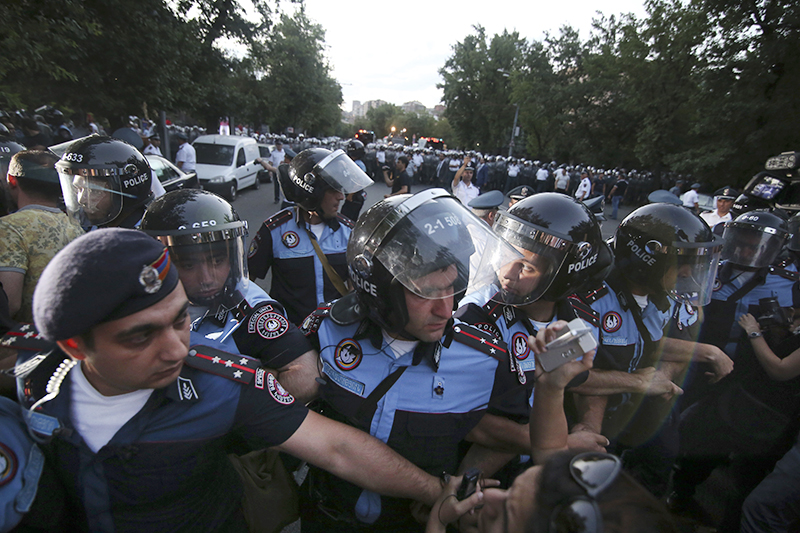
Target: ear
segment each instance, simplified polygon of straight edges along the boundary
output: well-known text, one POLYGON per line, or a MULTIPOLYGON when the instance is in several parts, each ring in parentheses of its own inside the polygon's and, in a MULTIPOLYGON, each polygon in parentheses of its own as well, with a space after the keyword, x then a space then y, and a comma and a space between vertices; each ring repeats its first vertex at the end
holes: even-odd
POLYGON ((9 174, 7 176, 7 182, 9 186, 14 188, 18 187, 18 182, 16 177, 9 174))
POLYGON ((83 348, 83 342, 77 336, 63 341, 57 341, 57 344, 62 351, 74 359, 81 361, 86 358, 83 348))

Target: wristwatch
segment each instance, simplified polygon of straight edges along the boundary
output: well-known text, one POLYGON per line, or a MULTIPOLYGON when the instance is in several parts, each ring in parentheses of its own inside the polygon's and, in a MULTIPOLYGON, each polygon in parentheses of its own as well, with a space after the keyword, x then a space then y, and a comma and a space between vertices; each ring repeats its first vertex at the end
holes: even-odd
POLYGON ((762 337, 762 332, 758 331, 753 331, 748 334, 749 338, 754 339, 760 337, 762 337))

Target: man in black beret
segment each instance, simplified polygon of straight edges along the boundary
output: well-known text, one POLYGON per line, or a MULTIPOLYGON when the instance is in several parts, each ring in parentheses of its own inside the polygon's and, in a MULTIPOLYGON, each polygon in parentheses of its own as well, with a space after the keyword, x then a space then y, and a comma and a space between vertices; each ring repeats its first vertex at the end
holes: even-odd
POLYGON ((526 185, 521 185, 509 191, 508 195, 510 200, 509 203, 509 207, 513 206, 517 202, 526 198, 532 195, 536 192, 534 188, 530 186, 526 185))
MULTIPOLYGON (((325 418, 301 406, 257 360, 199 345, 190 347, 188 301, 169 254, 160 242, 136 230, 103 229, 81 236, 57 254, 45 270, 34 295, 34 319, 41 334, 59 346, 26 376, 20 397, 30 429, 45 442, 41 447, 68 501, 62 514, 52 516, 59 526, 69 531, 158 530, 226 531, 247 529, 241 507, 242 486, 224 451, 232 434, 254 450, 274 446, 368 489, 432 504, 439 492, 438 481, 364 433, 325 418)), ((52 501, 46 493, 39 499, 42 506, 52 501)))

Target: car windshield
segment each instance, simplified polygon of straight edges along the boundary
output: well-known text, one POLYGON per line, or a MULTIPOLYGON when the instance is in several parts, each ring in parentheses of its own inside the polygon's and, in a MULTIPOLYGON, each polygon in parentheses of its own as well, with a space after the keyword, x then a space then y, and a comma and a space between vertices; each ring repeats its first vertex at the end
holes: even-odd
POLYGON ((196 160, 197 164, 204 164, 224 166, 231 166, 234 154, 234 146, 228 145, 209 144, 201 143, 196 143, 192 145, 196 151, 196 160))

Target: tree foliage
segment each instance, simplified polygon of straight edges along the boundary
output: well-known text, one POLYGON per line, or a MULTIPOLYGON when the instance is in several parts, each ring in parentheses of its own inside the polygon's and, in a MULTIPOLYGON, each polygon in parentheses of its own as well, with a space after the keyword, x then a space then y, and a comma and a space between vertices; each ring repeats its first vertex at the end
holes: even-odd
POLYGON ((642 167, 690 172, 715 184, 743 184, 771 154, 800 148, 800 132, 791 118, 800 116, 800 101, 794 95, 800 79, 800 4, 789 0, 756 0, 744 3, 731 0, 648 0, 645 5, 648 16, 639 19, 631 15, 597 17, 592 34, 584 41, 569 25, 539 41, 525 41, 507 32, 489 39, 481 27, 453 47, 453 53, 441 70, 448 119, 464 144, 505 148, 509 134, 500 126, 512 123, 508 112, 496 123, 485 115, 493 110, 512 109, 511 104, 520 104, 519 122, 525 134, 527 154, 535 158, 610 166, 642 167), (514 52, 503 56, 509 64, 509 91, 491 83, 491 67, 499 62, 489 43, 502 43, 514 52))
POLYGON ((320 134, 334 131, 340 119, 341 88, 332 77, 323 53, 324 33, 321 27, 309 21, 301 9, 293 16, 275 14, 269 0, 252 1, 260 18, 254 22, 246 17, 241 0, 17 0, 0 3, 0 86, 0 108, 10 110, 52 104, 64 110, 93 112, 109 119, 114 127, 130 115, 165 110, 173 115, 190 116, 212 127, 221 116, 233 116, 256 125, 270 124, 275 131, 290 126, 320 134), (221 39, 232 39, 248 47, 244 58, 235 58, 220 47, 221 39))

